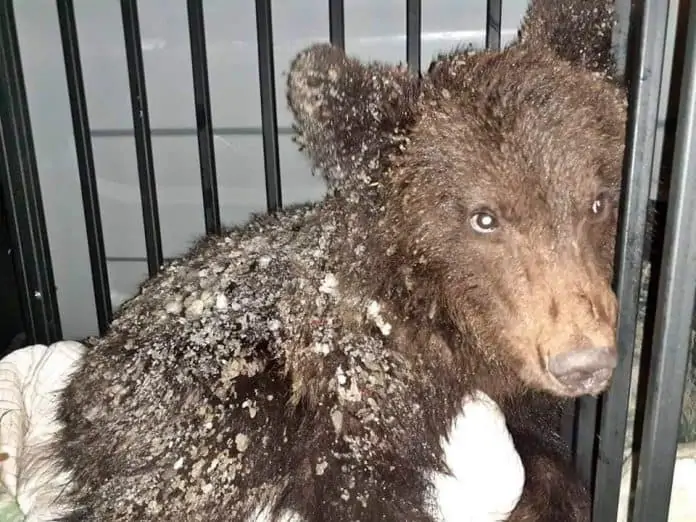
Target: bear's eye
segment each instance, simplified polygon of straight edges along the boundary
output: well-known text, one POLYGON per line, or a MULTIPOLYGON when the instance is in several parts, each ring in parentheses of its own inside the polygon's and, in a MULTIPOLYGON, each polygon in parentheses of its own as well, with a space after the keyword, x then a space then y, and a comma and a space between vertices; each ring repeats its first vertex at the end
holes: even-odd
POLYGON ((590 207, 590 216, 594 221, 601 220, 607 216, 610 205, 610 201, 606 192, 601 192, 603 193, 599 193, 593 201, 590 207))
POLYGON ((480 212, 473 213, 469 219, 470 225, 475 232, 483 234, 490 233, 497 229, 498 225, 498 221, 494 215, 487 211, 478 211, 480 212))

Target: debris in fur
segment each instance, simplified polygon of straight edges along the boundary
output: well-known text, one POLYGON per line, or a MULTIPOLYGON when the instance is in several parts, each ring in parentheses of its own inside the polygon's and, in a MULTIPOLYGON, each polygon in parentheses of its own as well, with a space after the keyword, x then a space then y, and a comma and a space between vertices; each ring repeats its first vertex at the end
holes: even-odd
MULTIPOLYGON (((248 222, 204 239, 181 258, 169 264, 120 309, 105 336, 87 340, 88 352, 61 399, 61 416, 66 426, 57 449, 74 478, 64 500, 76 511, 74 519, 92 522, 189 520, 210 522, 245 521, 267 509, 273 521, 290 512, 305 522, 367 520, 433 522, 431 473, 446 472, 440 442, 464 398, 478 387, 501 402, 511 425, 546 442, 560 440, 549 433, 559 403, 536 397, 528 388, 541 387, 539 356, 523 352, 521 338, 554 308, 531 294, 539 288, 589 297, 571 287, 585 275, 567 268, 550 282, 535 271, 552 256, 560 234, 589 228, 570 222, 595 195, 600 172, 613 195, 622 157, 623 95, 603 78, 593 78, 559 59, 532 29, 544 26, 543 20, 528 20, 529 37, 501 53, 457 51, 439 56, 423 79, 412 77, 406 67, 359 63, 339 50, 320 44, 296 56, 288 76, 289 102, 295 118, 298 144, 308 151, 314 169, 326 179, 330 193, 324 201, 251 217, 248 222), (469 233, 470 198, 491 199, 491 192, 508 202, 505 211, 535 225, 517 236, 521 243, 486 249, 469 233)), ((531 480, 536 490, 563 496, 561 503, 545 499, 525 509, 581 508, 585 498, 561 472, 558 453, 545 453, 531 480)), ((606 258, 609 233, 598 224, 584 241, 606 258)), ((582 64, 604 59, 592 47, 582 46, 582 64)), ((609 270, 589 255, 582 262, 599 274, 609 270)), ((533 519, 558 520, 554 513, 528 511, 533 519)), ((591 308, 582 300, 576 317, 587 318, 591 308)), ((574 333, 570 327, 551 326, 565 335, 574 333)))
POLYGON ((387 322, 385 320, 381 313, 381 307, 379 303, 375 301, 371 301, 368 305, 367 310, 367 316, 375 323, 382 333, 382 334, 386 336, 390 333, 391 329, 391 325, 387 322))

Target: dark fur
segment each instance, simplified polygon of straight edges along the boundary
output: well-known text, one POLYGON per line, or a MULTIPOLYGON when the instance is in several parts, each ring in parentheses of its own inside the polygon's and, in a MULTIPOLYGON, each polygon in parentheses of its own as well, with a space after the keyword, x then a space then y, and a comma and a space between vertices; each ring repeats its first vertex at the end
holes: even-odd
MULTIPOLYGON (((604 6, 604 1, 534 1, 520 42, 500 53, 458 51, 438 57, 422 81, 401 68, 361 63, 328 46, 314 46, 295 58, 288 79, 289 103, 297 122, 298 140, 331 186, 326 201, 256 218, 221 237, 208 238, 143 286, 141 293, 124 306, 107 335, 94 341, 65 393, 60 414, 66 425, 58 448, 67 468, 73 471, 75 488, 65 501, 76 510, 72 520, 244 520, 256 503, 266 500, 276 515, 290 508, 309 521, 433 521, 427 507, 431 492, 425 471, 444 471, 440 443, 467 392, 481 388, 501 404, 527 473, 524 495, 510 520, 560 522, 589 521, 589 496, 573 476, 566 448, 557 433, 562 391, 548 375, 544 359, 589 340, 610 342, 615 328, 615 300, 609 287, 624 134, 624 95, 608 78, 586 70, 608 68, 606 42, 561 51, 556 25, 567 29, 563 14, 569 5, 604 6), (504 222, 503 233, 483 238, 472 233, 468 217, 481 205, 496 211, 504 222), (586 217, 599 192, 608 194, 606 211, 596 219, 586 217)), ((594 18, 586 26, 588 38, 598 21, 594 18)))
POLYGON ((547 1, 532 1, 522 26, 520 40, 528 44, 546 46, 562 58, 574 64, 612 78, 616 74, 615 63, 611 54, 612 40, 612 32, 614 25, 614 2, 610 0, 560 0, 553 2, 547 1))

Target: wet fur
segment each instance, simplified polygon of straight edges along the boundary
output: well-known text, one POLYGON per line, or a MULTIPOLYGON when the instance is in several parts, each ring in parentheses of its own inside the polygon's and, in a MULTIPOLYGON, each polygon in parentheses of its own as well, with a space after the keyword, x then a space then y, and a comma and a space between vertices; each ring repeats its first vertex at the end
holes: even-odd
MULTIPOLYGON (((455 51, 438 57, 423 80, 410 76, 405 68, 361 63, 328 46, 315 46, 297 56, 288 76, 289 103, 296 120, 297 139, 330 186, 330 195, 322 203, 292 207, 272 216, 258 216, 218 237, 209 237, 144 285, 140 293, 123 306, 106 336, 91 340, 87 356, 64 393, 60 414, 66 425, 57 449, 73 479, 73 488, 64 501, 76 511, 65 520, 244 520, 264 504, 272 517, 294 512, 305 521, 433 521, 430 472, 446 472, 440 442, 466 395, 480 388, 500 403, 527 473, 524 493, 510 520, 561 522, 589 521, 589 496, 573 474, 558 427, 563 400, 550 395, 537 343, 573 342, 570 315, 590 316, 581 303, 591 302, 598 320, 610 324, 615 310, 608 293, 623 142, 624 94, 607 75, 607 41, 562 51, 558 32, 547 29, 563 22, 567 5, 593 7, 604 1, 534 1, 520 42, 500 53, 455 51), (513 242, 483 243, 466 228, 472 205, 493 200, 518 232, 513 242), (612 215, 597 225, 569 228, 600 189, 609 191, 612 215), (581 299, 563 292, 578 287, 581 299)), ((593 35, 596 19, 583 26, 593 35)))

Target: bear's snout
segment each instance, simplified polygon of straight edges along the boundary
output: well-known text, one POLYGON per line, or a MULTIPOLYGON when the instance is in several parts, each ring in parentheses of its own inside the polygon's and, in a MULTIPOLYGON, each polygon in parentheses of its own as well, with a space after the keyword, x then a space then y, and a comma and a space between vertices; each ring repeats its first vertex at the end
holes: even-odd
POLYGON ((566 389, 569 395, 597 394, 606 388, 617 363, 617 355, 614 347, 574 347, 568 351, 554 355, 548 360, 547 367, 548 372, 566 389))
POLYGON ((535 262, 539 271, 531 272, 535 277, 510 283, 515 289, 515 308, 507 310, 508 324, 502 331, 505 340, 521 361, 520 376, 526 384, 566 398, 600 394, 608 387, 617 363, 616 333, 618 302, 607 277, 602 277, 593 265, 554 259, 535 262))
POLYGON ((570 290, 562 291, 565 281, 561 283, 552 299, 558 302, 557 314, 541 314, 539 323, 547 334, 542 337, 540 349, 545 365, 546 380, 555 391, 563 396, 597 395, 607 388, 617 363, 616 331, 617 305, 615 295, 607 283, 596 279, 591 283, 566 283, 570 290), (594 286, 594 293, 588 290, 594 286))

